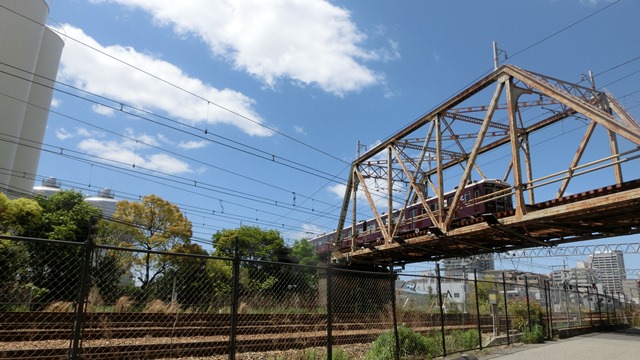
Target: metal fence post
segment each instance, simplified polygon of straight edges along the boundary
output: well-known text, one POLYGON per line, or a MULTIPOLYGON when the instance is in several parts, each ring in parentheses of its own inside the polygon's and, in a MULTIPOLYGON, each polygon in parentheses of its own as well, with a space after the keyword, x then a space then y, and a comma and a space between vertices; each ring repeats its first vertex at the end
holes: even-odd
POLYGON ((614 322, 613 321, 614 326, 617 325, 617 316, 615 302, 614 292, 615 291, 611 290, 611 297, 613 306, 613 310, 614 322))
POLYGON ((528 329, 530 333, 532 331, 531 324, 531 316, 530 301, 529 292, 528 279, 526 275, 524 277, 525 285, 526 299, 527 309, 528 325, 528 329))
POLYGON ((611 319, 609 316, 609 301, 607 298, 607 292, 606 288, 603 292, 604 298, 604 304, 607 309, 607 326, 611 325, 611 319))
POLYGON ((235 245, 233 262, 232 281, 232 291, 231 322, 229 350, 229 359, 234 360, 236 353, 236 343, 237 333, 239 298, 239 287, 240 267, 239 244, 237 236, 235 239, 235 245))
POLYGON ((436 263, 436 269, 438 297, 440 311, 441 333, 442 337, 443 357, 446 357, 447 354, 446 349, 445 332, 444 309, 444 305, 442 296, 440 268, 439 263, 436 263))
POLYGON ((601 327, 602 325, 602 321, 601 308, 601 304, 599 296, 599 291, 597 287, 597 286, 595 287, 596 293, 596 302, 597 306, 598 314, 599 321, 598 322, 601 327))
POLYGON ((503 270, 502 275, 502 281, 504 297, 504 302, 506 321, 506 328, 507 340, 507 344, 510 345, 510 336, 509 329, 510 331, 509 323, 509 319, 507 301, 506 279, 504 271, 503 270))
POLYGON ((84 245, 84 252, 82 274, 76 309, 76 317, 72 342, 70 358, 74 360, 79 359, 80 353, 80 341, 82 329, 84 322, 85 309, 89 288, 91 281, 91 268, 92 256, 95 244, 94 244, 90 227, 87 239, 84 245))
POLYGON ((327 304, 327 359, 330 360, 332 359, 332 319, 333 315, 332 302, 332 275, 331 266, 332 265, 328 264, 326 270, 327 304))
POLYGON ((593 327, 594 327, 593 318, 593 314, 591 304, 591 297, 590 291, 588 286, 586 287, 587 293, 587 297, 589 310, 590 326, 593 327))
POLYGON ((400 359, 400 341, 398 331, 396 309, 396 305, 395 282, 395 275, 393 269, 393 263, 391 260, 389 265, 390 281, 391 298, 392 308, 392 317, 394 330, 395 342, 395 359, 398 360, 400 359))
POLYGON ((481 351, 483 347, 482 342, 482 335, 481 320, 479 304, 478 287, 477 275, 477 271, 478 270, 474 269, 474 283, 475 295, 476 311, 477 319, 478 337, 480 349, 481 351))
POLYGON ((547 330, 548 339, 551 339, 553 336, 553 315, 552 300, 550 284, 549 280, 544 280, 545 297, 547 316, 548 319, 547 330))

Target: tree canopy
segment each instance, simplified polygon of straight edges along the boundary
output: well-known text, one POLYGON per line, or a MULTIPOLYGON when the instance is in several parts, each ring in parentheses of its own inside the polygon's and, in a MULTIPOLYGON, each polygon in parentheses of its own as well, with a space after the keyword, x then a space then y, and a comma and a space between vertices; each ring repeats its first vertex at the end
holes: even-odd
POLYGON ((258 227, 243 226, 237 229, 226 229, 215 233, 212 238, 212 242, 215 256, 230 257, 234 257, 235 242, 238 241, 239 254, 240 258, 248 260, 273 261, 281 261, 286 259, 287 255, 287 250, 283 239, 278 231, 274 230, 263 230, 258 227))
MULTIPOLYGON (((192 223, 182 214, 179 207, 153 194, 144 196, 140 202, 131 202, 124 200, 117 203, 114 218, 131 226, 132 233, 128 233, 127 240, 132 242, 132 246, 145 250, 154 251, 167 251, 179 244, 189 243, 192 233, 192 223)), ((167 270, 168 262, 162 257, 145 251, 133 262, 143 289, 149 286, 157 277, 162 275, 167 270)))

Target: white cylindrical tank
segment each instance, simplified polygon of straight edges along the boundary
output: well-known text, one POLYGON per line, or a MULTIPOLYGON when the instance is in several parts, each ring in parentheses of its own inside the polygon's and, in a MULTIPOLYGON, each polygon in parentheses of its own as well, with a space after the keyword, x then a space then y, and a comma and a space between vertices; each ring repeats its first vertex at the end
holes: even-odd
POLYGON ((61 191, 61 184, 55 177, 51 177, 46 179, 42 180, 42 185, 34 187, 32 191, 36 195, 41 195, 45 197, 48 197, 56 193, 61 191))
POLYGON ((100 208, 104 217, 109 218, 113 217, 116 209, 117 200, 114 199, 114 192, 110 189, 106 188, 101 190, 97 194, 97 196, 85 198, 85 201, 96 207, 100 208))
POLYGON ((19 138, 26 109, 31 84, 45 27, 44 26, 48 12, 48 5, 43 0, 18 1, 14 0, 0 0, 0 55, 0 112, 2 116, 0 123, 0 173, 0 189, 8 188, 10 176, 17 147, 16 140, 19 138))
POLYGON ((61 37, 50 29, 46 27, 38 56, 35 72, 29 94, 28 102, 21 128, 20 137, 13 163, 13 176, 9 180, 10 189, 20 192, 29 193, 33 187, 40 156, 40 146, 43 140, 53 93, 53 88, 59 65, 64 43, 61 37))

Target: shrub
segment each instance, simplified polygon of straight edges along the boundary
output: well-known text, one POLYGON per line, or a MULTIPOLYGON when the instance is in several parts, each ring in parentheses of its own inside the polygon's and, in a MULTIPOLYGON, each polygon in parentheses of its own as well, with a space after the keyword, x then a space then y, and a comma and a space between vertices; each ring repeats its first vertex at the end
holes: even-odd
MULTIPOLYGON (((398 326, 398 334, 400 346, 400 355, 401 357, 414 355, 432 357, 440 354, 441 352, 437 343, 436 339, 423 336, 404 326, 398 326)), ((395 335, 393 329, 380 335, 374 342, 372 347, 366 355, 365 359, 370 360, 391 360, 395 359, 395 335)))
POLYGON ((522 341, 522 342, 527 343, 543 343, 544 341, 545 336, 544 331, 542 326, 538 325, 533 325, 530 332, 528 329, 523 332, 522 341))
POLYGON ((447 341, 447 352, 455 352, 474 349, 478 347, 479 345, 478 331, 475 329, 466 331, 458 330, 453 331, 446 337, 447 341))
MULTIPOLYGON (((514 328, 522 332, 529 330, 529 322, 526 299, 522 298, 516 298, 508 302, 508 307, 509 317, 514 328)), ((531 328, 537 325, 544 328, 544 313, 540 303, 530 298, 529 305, 530 311, 531 328)))

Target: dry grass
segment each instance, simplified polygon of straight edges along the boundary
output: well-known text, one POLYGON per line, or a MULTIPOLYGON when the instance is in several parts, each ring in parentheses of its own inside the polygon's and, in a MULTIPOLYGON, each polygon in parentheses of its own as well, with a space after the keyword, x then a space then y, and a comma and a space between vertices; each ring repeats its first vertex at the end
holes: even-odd
POLYGON ((71 302, 59 301, 52 303, 43 310, 46 312, 72 312, 73 310, 73 303, 71 302))
POLYGON ((87 304, 86 311, 91 312, 95 312, 100 307, 104 305, 104 303, 100 293, 100 291, 97 286, 95 286, 91 288, 87 297, 87 304))
POLYGON ((133 299, 128 296, 121 296, 116 302, 114 306, 114 311, 117 312, 128 312, 132 311, 134 303, 133 299))
POLYGON ((167 304, 161 300, 157 299, 146 304, 142 312, 157 313, 176 313, 180 311, 180 306, 177 302, 167 304))

